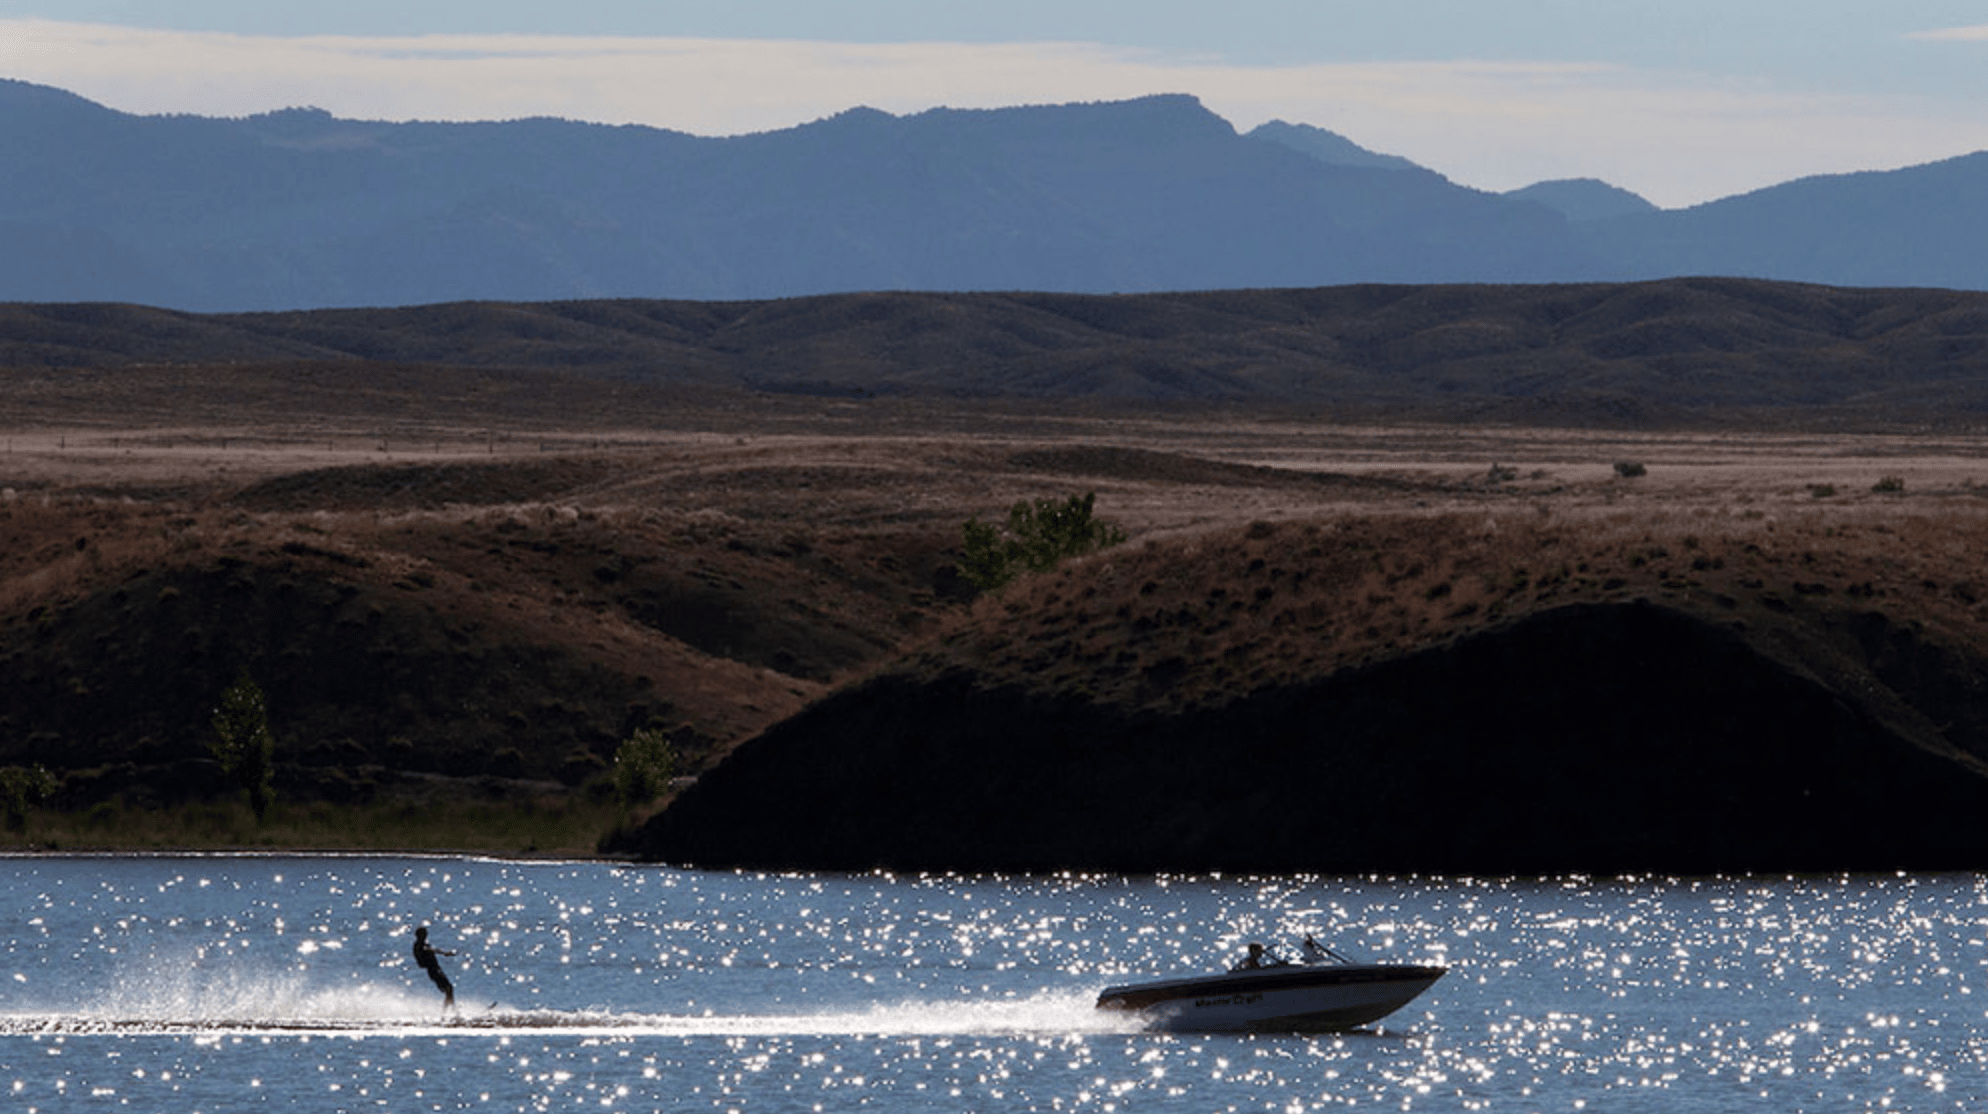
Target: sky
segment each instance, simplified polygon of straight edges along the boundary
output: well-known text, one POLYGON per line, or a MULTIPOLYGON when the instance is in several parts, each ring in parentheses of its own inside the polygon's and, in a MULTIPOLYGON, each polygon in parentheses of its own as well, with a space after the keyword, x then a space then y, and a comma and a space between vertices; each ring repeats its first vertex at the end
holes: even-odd
POLYGON ((1674 209, 1810 175, 1901 167, 1988 149, 1988 0, 1000 0, 492 0, 0 0, 0 76, 56 86, 125 112, 238 116, 307 105, 359 120, 484 120, 546 115, 723 136, 796 126, 861 104, 901 115, 935 107, 980 108, 1190 93, 1242 131, 1274 118, 1331 129, 1372 150, 1404 156, 1468 186, 1503 191, 1551 178, 1598 177, 1674 209))

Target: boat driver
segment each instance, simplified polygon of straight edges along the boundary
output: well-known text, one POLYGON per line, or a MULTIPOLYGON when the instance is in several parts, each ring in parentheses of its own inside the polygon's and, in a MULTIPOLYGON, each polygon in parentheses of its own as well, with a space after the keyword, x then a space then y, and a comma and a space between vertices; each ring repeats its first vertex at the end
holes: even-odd
POLYGON ((1235 971, 1257 970, 1262 968, 1282 965, 1273 957, 1269 956, 1262 943, 1253 942, 1248 945, 1248 955, 1231 970, 1235 971))

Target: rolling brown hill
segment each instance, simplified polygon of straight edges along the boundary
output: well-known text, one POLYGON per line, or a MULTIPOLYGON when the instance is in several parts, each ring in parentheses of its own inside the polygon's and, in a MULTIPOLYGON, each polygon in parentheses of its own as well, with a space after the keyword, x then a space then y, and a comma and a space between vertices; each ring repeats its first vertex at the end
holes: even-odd
MULTIPOLYGON (((949 621, 970 594, 951 569, 961 520, 1016 498, 1101 483, 1160 496, 1163 517, 1193 521, 1215 493, 1264 491, 1302 503, 1387 498, 1446 485, 1243 466, 1170 450, 1074 446, 1055 437, 1069 416, 949 410, 750 396, 617 395, 587 379, 411 369, 341 393, 315 364, 271 367, 89 370, 14 406, 61 425, 9 436, 0 475, 0 767, 44 764, 62 781, 52 807, 76 816, 181 808, 230 798, 209 749, 219 694, 245 674, 268 694, 280 803, 421 808, 434 801, 558 802, 600 795, 616 747, 638 727, 667 731, 687 774, 949 621), (396 422, 396 433, 352 434, 396 422)), ((114 826, 86 837, 119 845, 114 826)))
POLYGON ((1983 317, 1976 295, 1683 281, 1588 288, 1354 288, 1137 297, 875 295, 745 304, 472 305, 219 318, 110 306, 0 306, 0 672, 0 767, 42 762, 61 777, 52 812, 84 846, 114 846, 152 812, 211 808, 229 796, 209 753, 213 701, 245 671, 269 693, 281 806, 421 811, 486 800, 527 812, 604 798, 606 762, 634 728, 666 730, 699 781, 620 851, 696 863, 965 869, 1688 870, 1979 866, 1988 856, 1980 828, 1988 473, 1973 405, 1983 317), (1027 499, 1089 491, 1132 545, 975 605, 951 568, 961 522, 1027 499))
MULTIPOLYGON (((888 656, 903 638, 933 621, 935 567, 953 536, 920 520, 885 530, 863 526, 861 508, 840 521, 745 520, 718 508, 739 491, 767 481, 748 468, 703 472, 700 507, 680 511, 639 497, 659 477, 694 488, 670 463, 625 454, 613 458, 363 465, 288 472, 234 488, 7 493, 0 503, 0 664, 9 679, 0 701, 0 765, 42 762, 64 777, 59 804, 79 809, 112 799, 157 807, 225 795, 209 753, 212 711, 222 690, 245 674, 265 689, 278 738, 279 789, 290 801, 361 801, 407 793, 558 794, 600 778, 621 740, 642 726, 667 730, 690 770, 715 750, 798 708, 835 678, 888 656)), ((887 473, 854 467, 879 496, 891 486, 887 473)))
POLYGON ((1988 662, 1979 516, 1849 524, 1733 522, 1617 523, 1541 510, 1509 514, 1344 516, 1327 522, 1270 523, 1106 552, 979 605, 973 624, 908 660, 827 698, 743 746, 625 844, 652 859, 714 867, 1002 871, 1075 870, 1493 874, 1978 869, 1988 855, 1988 662))
POLYGON ((1109 296, 1042 294, 849 294, 760 302, 471 303, 392 309, 204 316, 122 305, 0 305, 0 368, 49 369, 245 363, 310 367, 322 378, 346 367, 355 386, 398 365, 479 369, 491 373, 532 369, 622 383, 851 397, 883 394, 1341 408, 1564 425, 1709 423, 1823 412, 1837 420, 1914 421, 1988 409, 1988 294, 1933 290, 1860 290, 1730 279, 1679 279, 1642 283, 1551 286, 1381 286, 1109 296))

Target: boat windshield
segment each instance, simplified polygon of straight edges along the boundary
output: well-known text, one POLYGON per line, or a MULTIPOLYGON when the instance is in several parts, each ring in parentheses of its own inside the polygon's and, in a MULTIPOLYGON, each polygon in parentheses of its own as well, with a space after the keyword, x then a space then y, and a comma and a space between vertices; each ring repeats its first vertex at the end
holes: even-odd
POLYGON ((1311 935, 1307 935, 1303 942, 1304 953, 1308 962, 1317 963, 1329 963, 1350 964, 1354 962, 1340 953, 1326 946, 1319 944, 1311 935))
POLYGON ((1329 947, 1320 944, 1309 934, 1304 937, 1301 946, 1301 958, 1295 961, 1284 958, 1259 943, 1251 943, 1246 957, 1230 968, 1231 973, 1303 965, 1337 964, 1342 965, 1357 965, 1357 961, 1329 947))

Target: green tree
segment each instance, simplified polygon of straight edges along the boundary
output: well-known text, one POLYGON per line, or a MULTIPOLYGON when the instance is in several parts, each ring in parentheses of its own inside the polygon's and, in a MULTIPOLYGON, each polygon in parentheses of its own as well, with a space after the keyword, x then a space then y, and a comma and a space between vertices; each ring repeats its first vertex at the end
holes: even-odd
POLYGON ((963 577, 983 591, 998 591, 1022 574, 1048 571, 1065 558, 1083 555, 1125 542, 1127 534, 1112 522, 1094 517, 1095 492, 1060 500, 1052 498, 1019 501, 1010 507, 1004 529, 971 517, 962 527, 962 557, 958 566, 963 577))
POLYGON ((251 808, 258 823, 263 822, 276 794, 273 785, 275 741, 267 723, 266 701, 262 691, 245 672, 224 692, 212 722, 217 738, 210 748, 225 775, 246 790, 251 808))
POLYGON ((660 729, 646 727, 636 731, 617 748, 612 775, 617 795, 626 806, 633 807, 647 802, 662 794, 669 786, 675 767, 675 753, 666 733, 660 729))
POLYGON ((4 817, 5 828, 10 831, 21 832, 26 830, 28 809, 53 795, 57 787, 56 778, 39 763, 30 767, 12 766, 0 767, 0 816, 4 817))

